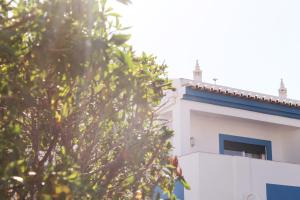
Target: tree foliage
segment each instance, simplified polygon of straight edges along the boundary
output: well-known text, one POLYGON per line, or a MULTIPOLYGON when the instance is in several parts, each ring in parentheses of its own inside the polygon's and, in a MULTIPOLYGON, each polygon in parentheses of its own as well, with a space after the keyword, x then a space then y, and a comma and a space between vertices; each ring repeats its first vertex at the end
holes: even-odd
MULTIPOLYGON (((160 183, 167 192, 176 177, 167 174, 174 169, 165 166, 171 145, 168 140, 173 134, 156 116, 155 111, 166 89, 171 89, 165 72, 166 66, 156 64, 155 57, 143 54, 138 57, 127 42, 130 36, 125 34, 119 20, 119 15, 115 13, 105 0, 1 0, 0 5, 0 178, 0 196, 4 198, 31 199, 133 199, 137 190, 144 196, 151 196, 152 187, 160 183)), ((129 0, 123 0, 119 3, 128 4, 129 0)))

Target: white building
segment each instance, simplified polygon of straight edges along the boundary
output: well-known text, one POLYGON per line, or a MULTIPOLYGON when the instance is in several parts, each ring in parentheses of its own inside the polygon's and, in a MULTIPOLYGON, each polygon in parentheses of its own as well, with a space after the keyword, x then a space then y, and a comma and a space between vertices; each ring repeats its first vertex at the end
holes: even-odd
POLYGON ((287 92, 282 80, 278 96, 273 96, 216 85, 202 82, 202 72, 197 62, 193 80, 179 79, 172 81, 176 91, 168 92, 164 100, 165 105, 161 111, 161 115, 170 121, 170 126, 174 131, 173 143, 174 149, 174 154, 178 156, 185 177, 191 187, 190 191, 184 190, 184 200, 300 200, 300 101, 287 99, 287 92))

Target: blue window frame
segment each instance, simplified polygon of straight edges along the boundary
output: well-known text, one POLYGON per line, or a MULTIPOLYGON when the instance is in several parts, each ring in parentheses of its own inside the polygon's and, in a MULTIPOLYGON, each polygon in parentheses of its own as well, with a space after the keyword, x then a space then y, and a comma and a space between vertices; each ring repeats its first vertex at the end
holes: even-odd
POLYGON ((266 159, 268 160, 272 160, 272 145, 271 141, 257 139, 244 137, 229 135, 223 134, 219 134, 219 152, 220 154, 224 154, 224 142, 226 141, 243 143, 248 144, 256 145, 265 146, 266 152, 266 159))
POLYGON ((299 200, 300 198, 300 187, 292 186, 281 185, 271 184, 267 184, 266 187, 267 196, 267 200, 299 200))

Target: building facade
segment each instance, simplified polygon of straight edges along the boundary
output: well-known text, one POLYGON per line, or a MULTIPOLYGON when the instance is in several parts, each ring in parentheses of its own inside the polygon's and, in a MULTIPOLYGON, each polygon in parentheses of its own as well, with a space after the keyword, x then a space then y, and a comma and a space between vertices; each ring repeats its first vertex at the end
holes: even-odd
POLYGON ((172 141, 174 148, 173 154, 178 156, 185 178, 191 186, 191 191, 185 190, 183 196, 187 200, 300 200, 300 101, 287 99, 287 91, 282 80, 278 96, 274 96, 236 89, 202 82, 202 72, 197 62, 193 80, 183 79, 174 80, 173 84, 176 90, 167 93, 163 103, 165 105, 160 112, 163 119, 169 120, 169 126, 175 131, 172 141))

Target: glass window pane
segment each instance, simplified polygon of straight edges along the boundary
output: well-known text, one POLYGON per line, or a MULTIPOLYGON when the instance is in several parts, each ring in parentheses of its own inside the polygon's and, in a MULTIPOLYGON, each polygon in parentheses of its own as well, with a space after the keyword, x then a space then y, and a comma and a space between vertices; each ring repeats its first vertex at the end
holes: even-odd
POLYGON ((239 156, 243 156, 253 158, 262 159, 266 159, 266 147, 262 145, 250 144, 238 142, 226 141, 225 139, 224 144, 224 154, 228 155, 239 156))

